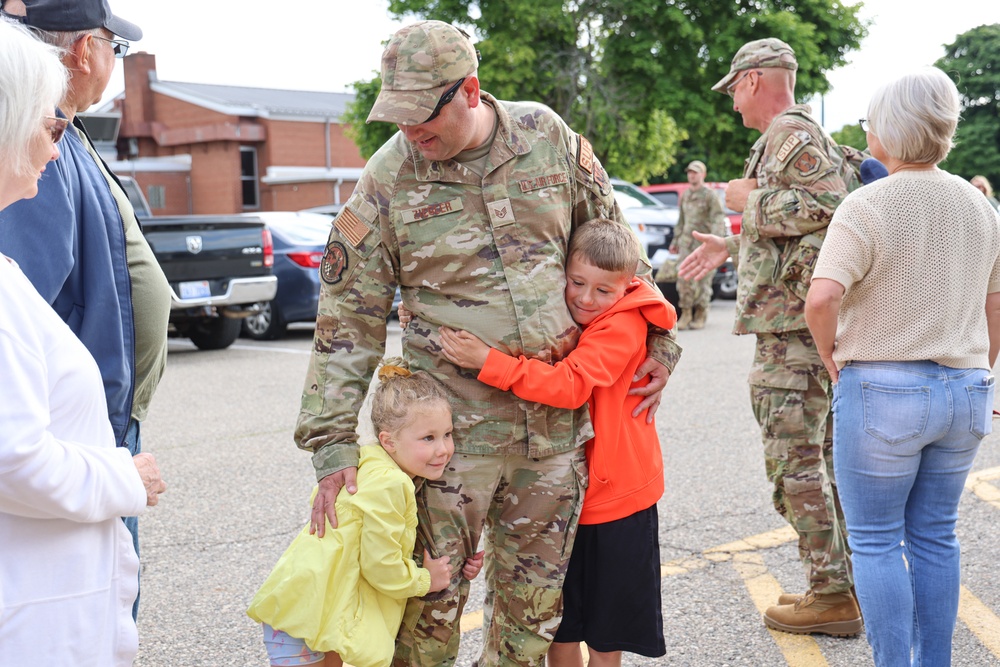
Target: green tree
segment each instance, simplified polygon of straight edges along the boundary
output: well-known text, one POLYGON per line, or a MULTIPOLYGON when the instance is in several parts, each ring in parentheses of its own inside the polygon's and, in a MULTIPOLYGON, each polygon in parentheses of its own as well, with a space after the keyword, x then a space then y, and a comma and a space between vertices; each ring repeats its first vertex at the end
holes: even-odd
MULTIPOLYGON (((671 167, 679 176, 687 159, 705 159, 714 179, 723 180, 738 176, 754 135, 743 126, 728 97, 709 90, 727 72, 733 55, 743 43, 766 35, 781 38, 794 47, 800 64, 797 89, 800 97, 829 89, 824 72, 844 63, 846 54, 859 45, 866 29, 857 16, 859 6, 846 7, 836 0, 758 0, 734 3, 729 0, 568 0, 390 0, 389 11, 398 16, 440 19, 473 29, 483 58, 479 73, 485 89, 501 99, 534 99, 546 103, 591 141, 609 173, 640 182, 666 176, 671 167)), ((374 142, 366 138, 359 142, 366 152, 374 142)), ((355 126, 358 138, 372 130, 355 126)), ((371 103, 359 96, 358 106, 371 103)))
POLYGON ((867 150, 867 136, 858 123, 854 123, 843 126, 840 130, 831 133, 831 137, 840 145, 850 146, 860 150, 867 150))
POLYGON ((946 55, 936 62, 935 66, 943 70, 953 79, 960 92, 963 109, 962 118, 957 129, 954 148, 943 165, 947 170, 967 178, 981 173, 993 184, 1000 184, 1000 24, 979 26, 958 36, 955 42, 945 47, 946 55))

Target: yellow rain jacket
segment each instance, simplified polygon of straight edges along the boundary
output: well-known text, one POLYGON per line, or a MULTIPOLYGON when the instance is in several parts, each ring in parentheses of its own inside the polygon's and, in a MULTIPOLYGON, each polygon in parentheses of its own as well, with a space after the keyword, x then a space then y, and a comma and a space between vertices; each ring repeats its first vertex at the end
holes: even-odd
POLYGON ((313 651, 334 651, 354 667, 384 667, 391 663, 396 638, 407 598, 426 595, 430 584, 430 571, 417 566, 412 557, 417 523, 413 482, 379 445, 361 447, 356 494, 340 493, 335 504, 339 526, 335 529, 327 523, 325 538, 310 535, 308 524, 293 540, 255 596, 247 612, 250 617, 305 641, 313 651))

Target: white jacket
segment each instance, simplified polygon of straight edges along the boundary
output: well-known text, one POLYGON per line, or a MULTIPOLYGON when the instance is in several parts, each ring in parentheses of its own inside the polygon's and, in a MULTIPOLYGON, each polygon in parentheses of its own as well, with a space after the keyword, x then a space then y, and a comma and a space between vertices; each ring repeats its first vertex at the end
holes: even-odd
POLYGON ((0 254, 0 654, 3 664, 66 665, 97 667, 131 665, 139 642, 130 610, 137 593, 138 560, 130 536, 120 517, 139 514, 145 508, 146 492, 127 449, 115 447, 99 370, 90 354, 14 265, 0 254))

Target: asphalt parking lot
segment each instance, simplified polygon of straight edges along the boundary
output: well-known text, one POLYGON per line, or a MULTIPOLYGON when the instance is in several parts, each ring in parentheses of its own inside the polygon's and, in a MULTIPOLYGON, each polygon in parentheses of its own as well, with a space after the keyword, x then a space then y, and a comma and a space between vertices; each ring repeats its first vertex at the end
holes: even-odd
MULTIPOLYGON (((167 371, 143 428, 143 448, 156 454, 170 489, 140 521, 143 573, 139 624, 140 638, 139 667, 267 665, 259 630, 244 612, 252 594, 308 516, 308 496, 315 482, 309 454, 296 448, 291 438, 312 338, 309 328, 295 328, 286 339, 270 342, 238 341, 231 349, 203 353, 184 341, 171 341, 167 371)), ((705 330, 679 332, 684 355, 657 415, 666 471, 666 492, 659 504, 663 607, 667 655, 655 660, 626 654, 625 665, 718 666, 864 667, 873 664, 864 636, 848 639, 786 635, 765 629, 759 615, 782 592, 802 592, 804 580, 792 534, 771 507, 757 428, 750 410, 745 377, 754 351, 752 338, 730 336, 734 302, 715 301, 705 330)), ((963 547, 963 594, 952 664, 979 667, 1000 664, 1000 531, 1000 450, 995 433, 984 441, 960 509, 959 532, 963 547)), ((482 604, 482 583, 477 581, 464 618, 460 666, 470 666, 478 651, 482 604)), ((399 329, 390 332, 390 346, 399 346, 399 329)))

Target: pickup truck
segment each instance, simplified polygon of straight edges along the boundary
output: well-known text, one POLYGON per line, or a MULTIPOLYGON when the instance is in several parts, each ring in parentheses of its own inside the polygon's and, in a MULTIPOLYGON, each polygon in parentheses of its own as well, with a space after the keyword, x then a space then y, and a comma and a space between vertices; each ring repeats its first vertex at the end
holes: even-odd
POLYGON ((272 274, 273 258, 272 240, 263 220, 251 216, 220 215, 153 216, 140 188, 131 177, 119 177, 139 220, 144 234, 170 284, 171 294, 170 335, 189 338, 200 350, 212 350, 228 348, 239 336, 243 318, 257 311, 259 303, 273 300, 277 289, 277 278, 272 274))

